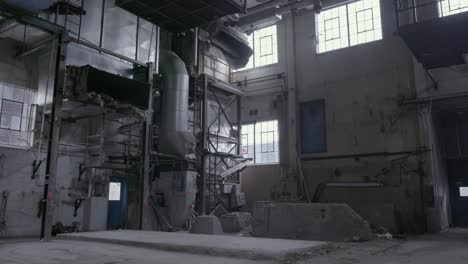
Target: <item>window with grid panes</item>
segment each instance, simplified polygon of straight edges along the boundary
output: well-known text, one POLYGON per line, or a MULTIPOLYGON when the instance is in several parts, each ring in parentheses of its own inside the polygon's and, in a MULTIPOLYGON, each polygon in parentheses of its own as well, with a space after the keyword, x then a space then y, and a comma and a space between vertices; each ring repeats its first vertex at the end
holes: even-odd
POLYGON ((440 0, 438 8, 439 10, 439 16, 442 17, 457 14, 468 11, 468 0, 440 0))
POLYGON ((0 146, 15 147, 28 148, 32 147, 33 141, 33 131, 36 106, 36 92, 26 88, 0 82, 0 146))
POLYGON ((380 0, 362 0, 342 5, 322 11, 321 13, 316 15, 316 31, 317 53, 322 53, 370 42, 382 39, 382 30, 381 19, 380 0))
POLYGON ((246 158, 251 158, 254 164, 264 164, 279 163, 279 146, 278 123, 277 119, 271 121, 259 122, 252 124, 246 124, 242 126, 241 133, 241 154, 246 158))
POLYGON ((266 27, 255 31, 250 35, 248 37, 249 46, 254 50, 254 53, 249 60, 248 64, 243 68, 236 71, 240 71, 254 68, 269 65, 278 63, 278 58, 277 35, 277 25, 266 27))

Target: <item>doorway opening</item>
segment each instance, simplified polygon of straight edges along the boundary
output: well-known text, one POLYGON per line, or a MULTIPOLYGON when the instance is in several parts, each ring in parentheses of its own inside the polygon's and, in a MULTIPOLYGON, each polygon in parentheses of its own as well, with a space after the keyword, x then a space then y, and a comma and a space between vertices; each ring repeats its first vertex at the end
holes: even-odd
POLYGON ((462 111, 450 112, 438 113, 435 117, 435 122, 438 129, 438 137, 441 148, 441 153, 443 157, 445 164, 447 176, 447 187, 450 204, 449 208, 451 221, 450 222, 451 226, 456 227, 468 228, 468 112, 462 111))
POLYGON ((127 223, 127 182, 125 179, 116 177, 111 177, 109 184, 108 209, 107 226, 108 230, 126 229, 127 223))

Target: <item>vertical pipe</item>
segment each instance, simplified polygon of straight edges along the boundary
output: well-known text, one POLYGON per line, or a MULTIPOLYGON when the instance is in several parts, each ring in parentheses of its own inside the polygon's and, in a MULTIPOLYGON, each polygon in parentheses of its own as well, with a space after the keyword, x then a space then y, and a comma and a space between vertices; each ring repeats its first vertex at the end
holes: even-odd
POLYGON ((82 22, 82 19, 84 11, 85 3, 84 5, 85 0, 81 0, 81 7, 79 20, 78 37, 78 41, 82 40, 81 39, 82 22))
POLYGON ((201 176, 202 184, 200 192, 200 196, 201 210, 200 214, 205 216, 206 210, 206 199, 205 195, 206 189, 206 157, 208 157, 207 152, 207 137, 208 131, 207 133, 208 119, 207 121, 208 115, 208 91, 207 93, 208 85, 208 81, 206 75, 203 75, 203 81, 202 79, 203 84, 202 99, 202 140, 201 145, 203 149, 202 160, 202 167, 201 176))
POLYGON ((140 18, 141 17, 137 16, 136 34, 136 38, 135 55, 135 60, 138 61, 139 42, 139 38, 140 22, 140 18))
MULTIPOLYGON (((242 137, 242 130, 241 132, 242 126, 242 113, 241 109, 242 103, 242 98, 241 96, 237 96, 237 127, 238 129, 237 134, 238 142, 237 147, 237 151, 236 155, 241 155, 241 147, 242 141, 241 143, 242 137)), ((237 176, 239 180, 239 184, 240 183, 241 177, 241 172, 237 172, 237 176)))
POLYGON ((61 112, 63 92, 63 87, 65 83, 65 75, 66 65, 65 61, 66 57, 66 50, 67 44, 63 43, 64 35, 59 33, 57 40, 58 43, 57 48, 54 84, 51 115, 49 136, 44 187, 42 206, 41 231, 40 238, 50 242, 51 236, 52 226, 54 218, 55 196, 55 187, 58 161, 59 139, 61 120, 60 116, 61 112))
POLYGON ((140 213, 141 214, 140 221, 140 230, 147 230, 151 228, 150 224, 149 213, 149 204, 151 187, 151 162, 152 138, 153 135, 152 131, 153 121, 153 98, 154 92, 153 87, 154 65, 153 63, 148 63, 148 78, 147 82, 149 86, 149 97, 148 108, 146 114, 144 145, 143 162, 143 173, 141 198, 140 213))
POLYGON ((159 74, 159 70, 160 52, 160 38, 161 40, 160 33, 160 27, 158 26, 156 26, 156 34, 155 51, 155 61, 154 66, 156 75, 157 74, 159 74))
MULTIPOLYGON (((100 32, 99 47, 102 48, 103 48, 103 36, 104 32, 105 14, 106 4, 106 0, 102 0, 101 20, 100 28, 100 32)), ((101 53, 101 51, 98 52, 101 53)))
POLYGON ((149 95, 148 108, 146 112, 145 133, 144 143, 143 164, 143 178, 142 183, 140 213, 141 214, 140 221, 140 230, 147 230, 151 228, 149 220, 150 215, 149 206, 150 195, 151 187, 151 155, 153 131, 153 96, 154 92, 153 85, 154 67, 154 63, 150 62, 148 65, 148 77, 149 95))
POLYGON ((68 30, 67 24, 68 24, 69 7, 69 1, 71 0, 67 0, 66 3, 65 15, 64 26, 65 30, 68 30))
POLYGON ((412 6, 414 21, 414 23, 418 23, 417 13, 416 6, 416 0, 412 0, 412 6))
POLYGON ((197 26, 194 30, 194 62, 193 62, 195 67, 199 66, 198 65, 198 59, 199 41, 199 29, 197 26))

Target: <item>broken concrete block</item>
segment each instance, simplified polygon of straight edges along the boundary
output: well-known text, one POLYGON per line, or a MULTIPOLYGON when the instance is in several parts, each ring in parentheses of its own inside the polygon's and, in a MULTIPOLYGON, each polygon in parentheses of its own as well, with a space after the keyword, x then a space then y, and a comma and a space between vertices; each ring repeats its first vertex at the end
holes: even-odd
POLYGON ((219 219, 221 223, 224 232, 231 233, 237 233, 243 231, 241 230, 251 229, 252 227, 253 221, 254 223, 253 218, 251 214, 246 212, 232 212, 234 213, 230 213, 222 215, 219 219))
POLYGON ((211 215, 202 215, 197 217, 191 228, 190 232, 196 234, 205 234, 218 235, 223 234, 223 230, 221 224, 217 216, 211 215))
POLYGON ((285 203, 263 202, 257 202, 254 209, 254 222, 253 235, 261 237, 291 239, 329 241, 365 241, 370 240, 373 236, 369 223, 360 216, 346 204, 329 204, 317 203, 313 204, 305 203, 285 203))

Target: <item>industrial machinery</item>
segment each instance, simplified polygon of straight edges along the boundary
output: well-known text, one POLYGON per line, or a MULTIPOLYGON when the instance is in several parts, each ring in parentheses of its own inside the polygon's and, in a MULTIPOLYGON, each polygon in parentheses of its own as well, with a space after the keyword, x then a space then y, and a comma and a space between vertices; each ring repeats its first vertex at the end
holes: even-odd
MULTIPOLYGON (((92 1, 83 0, 51 1, 22 1, 6 0, 0 5, 9 24, 24 23, 43 32, 53 33, 26 52, 32 53, 45 48, 53 35, 56 54, 55 78, 52 101, 45 101, 39 112, 49 124, 49 151, 47 155, 46 180, 41 208, 42 218, 42 236, 54 218, 54 202, 49 199, 54 191, 60 132, 66 124, 81 124, 83 128, 72 151, 81 154, 83 158, 67 197, 61 202, 74 206, 74 218, 83 207, 83 226, 88 230, 101 230, 105 228, 110 178, 121 178, 128 184, 128 193, 125 197, 125 220, 120 228, 167 230, 189 229, 196 215, 217 214, 238 210, 246 203, 240 188, 240 173, 249 162, 240 155, 241 99, 244 93, 232 76, 232 70, 244 66, 253 52, 242 32, 219 18, 232 15, 229 20, 237 19, 235 14, 246 12, 246 0, 194 1, 156 1, 136 0, 104 0, 101 6, 92 1), (141 44, 141 36, 136 33, 136 40, 118 39, 119 25, 129 22, 122 26, 148 33, 147 40, 141 44), (108 12, 125 12, 126 20, 117 22, 108 17, 108 12), (175 42, 162 49, 162 30, 168 43, 175 42), (188 43, 189 49, 177 49, 179 43, 188 43), (122 43, 130 43, 136 47, 118 47, 122 43), (106 46, 106 37, 116 38, 106 46), (115 30, 106 33, 106 25, 115 30), (141 49, 149 54, 141 57, 141 49), (97 36, 96 40, 89 40, 90 36, 97 36), (134 57, 127 54, 133 49, 134 57), (148 25, 150 30, 141 30, 148 25)), ((35 160, 34 171, 38 171, 41 161, 35 160)))

